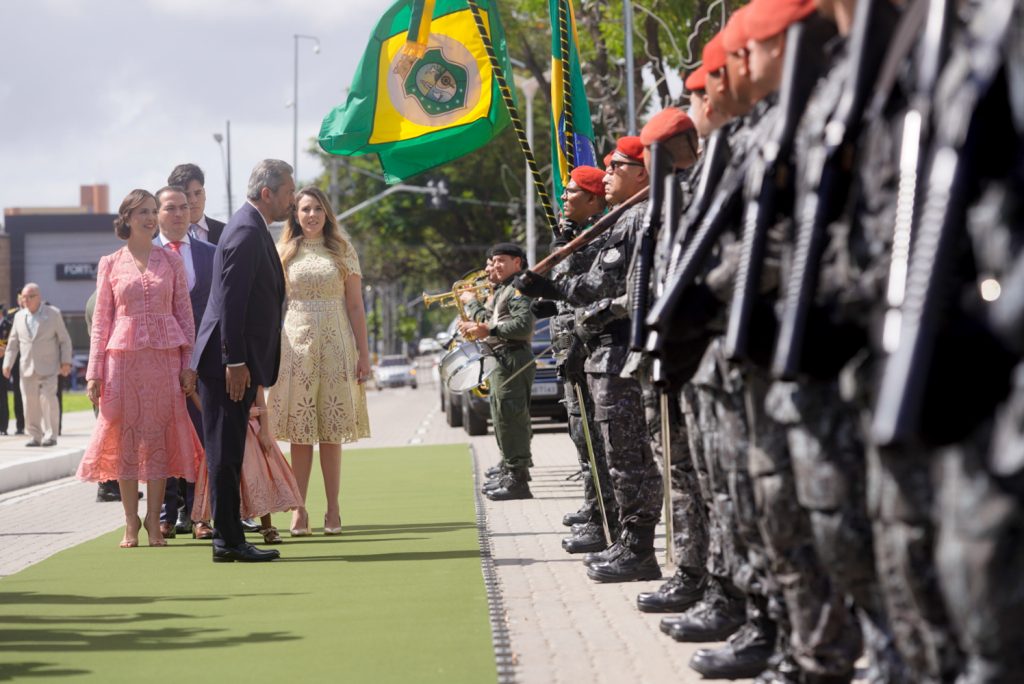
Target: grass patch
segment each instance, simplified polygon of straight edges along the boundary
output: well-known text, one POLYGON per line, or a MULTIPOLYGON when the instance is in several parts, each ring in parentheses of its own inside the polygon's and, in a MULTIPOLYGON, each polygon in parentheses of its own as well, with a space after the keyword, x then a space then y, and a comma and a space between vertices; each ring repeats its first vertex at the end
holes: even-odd
MULTIPOLYGON (((344 535, 324 538, 319 527, 312 538, 288 538, 289 514, 274 516, 285 537, 281 560, 267 564, 212 564, 209 543, 175 538, 168 548, 118 549, 122 530, 68 550, 0 582, 0 678, 68 676, 68 681, 126 682, 168 676, 184 681, 300 681, 477 683, 496 680, 486 596, 480 570, 471 467, 464 445, 352 451, 344 455, 342 506, 344 535)), ((321 526, 324 508, 322 484, 314 474, 309 500, 312 525, 321 526)))
MULTIPOLYGON (((92 405, 84 391, 78 392, 71 392, 65 391, 62 395, 62 401, 63 411, 66 413, 82 411, 92 411, 92 405)), ((8 410, 12 425, 14 420, 14 398, 13 391, 9 389, 7 396, 8 410)))

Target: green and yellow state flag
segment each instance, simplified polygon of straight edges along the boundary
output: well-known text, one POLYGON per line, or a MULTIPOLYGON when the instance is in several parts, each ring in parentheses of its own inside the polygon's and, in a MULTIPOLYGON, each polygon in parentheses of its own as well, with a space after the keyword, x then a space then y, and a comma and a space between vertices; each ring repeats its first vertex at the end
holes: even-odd
MULTIPOLYGON (((473 15, 466 0, 399 0, 386 12, 377 25, 355 75, 347 100, 324 117, 318 144, 328 153, 349 156, 377 153, 388 183, 396 183, 467 154, 490 142, 509 122, 509 116, 473 15)), ((494 0, 475 0, 499 63, 506 74, 510 72, 505 36, 494 0)))

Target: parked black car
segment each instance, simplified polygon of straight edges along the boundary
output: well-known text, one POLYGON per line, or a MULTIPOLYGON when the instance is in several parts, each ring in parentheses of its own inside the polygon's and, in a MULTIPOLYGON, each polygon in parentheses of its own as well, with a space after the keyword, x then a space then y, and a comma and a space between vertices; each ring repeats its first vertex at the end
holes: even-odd
MULTIPOLYGON (((563 383, 557 374, 554 358, 550 348, 549 319, 541 319, 536 322, 533 340, 533 350, 536 357, 536 372, 531 394, 530 415, 534 418, 552 418, 559 421, 567 421, 567 413, 563 402, 563 383)), ((490 410, 487 396, 480 396, 472 391, 452 392, 441 383, 441 408, 446 414, 446 422, 453 427, 462 426, 469 435, 482 435, 487 433, 490 410)))

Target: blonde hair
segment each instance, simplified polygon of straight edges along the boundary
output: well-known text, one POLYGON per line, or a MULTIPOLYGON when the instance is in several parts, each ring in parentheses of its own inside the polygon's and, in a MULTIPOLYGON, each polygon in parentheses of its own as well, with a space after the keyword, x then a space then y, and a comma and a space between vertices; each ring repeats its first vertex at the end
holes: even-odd
POLYGON ((277 249, 283 266, 286 270, 290 262, 295 257, 302 242, 303 234, 297 215, 299 199, 304 195, 315 198, 324 209, 325 219, 323 234, 324 245, 342 275, 347 275, 345 256, 348 251, 354 249, 347 234, 338 226, 333 210, 327 197, 319 188, 308 186, 297 191, 294 205, 277 242, 277 249))

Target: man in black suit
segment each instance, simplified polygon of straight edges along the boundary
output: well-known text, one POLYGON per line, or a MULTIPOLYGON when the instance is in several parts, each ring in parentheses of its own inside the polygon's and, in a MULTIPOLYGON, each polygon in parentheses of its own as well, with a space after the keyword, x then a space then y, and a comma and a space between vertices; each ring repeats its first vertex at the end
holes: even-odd
MULTIPOLYGON (((179 254, 184 262, 195 328, 198 329, 207 305, 213 278, 213 265, 216 248, 212 245, 189 235, 190 204, 184 188, 179 186, 167 186, 157 191, 158 214, 157 221, 160 232, 153 241, 155 245, 179 254)), ((161 515, 161 530, 165 538, 174 538, 177 532, 187 533, 193 529, 189 513, 192 508, 195 484, 180 478, 168 478, 161 515)), ((186 400, 187 411, 202 442, 204 436, 202 416, 192 401, 186 400)), ((212 530, 204 520, 196 525, 196 537, 203 539, 212 538, 212 530)))
POLYGON ((206 196, 205 191, 205 176, 201 168, 194 164, 188 163, 176 166, 168 177, 168 186, 177 186, 183 188, 189 205, 189 218, 188 234, 192 237, 216 245, 219 241, 225 227, 224 223, 206 216, 205 211, 206 196))
MULTIPOLYGON (((261 550, 245 542, 240 519, 240 474, 249 412, 258 387, 269 387, 276 381, 280 362, 280 333, 285 289, 283 269, 268 228, 270 223, 286 219, 293 209, 295 188, 291 166, 281 160, 264 160, 255 167, 248 182, 247 201, 229 220, 216 249, 213 270, 213 283, 207 309, 201 321, 191 364, 198 371, 199 391, 202 403, 210 494, 214 520, 213 562, 253 562, 273 560, 280 555, 276 550, 261 550)), ((183 389, 190 393, 194 377, 184 379, 183 389)))

